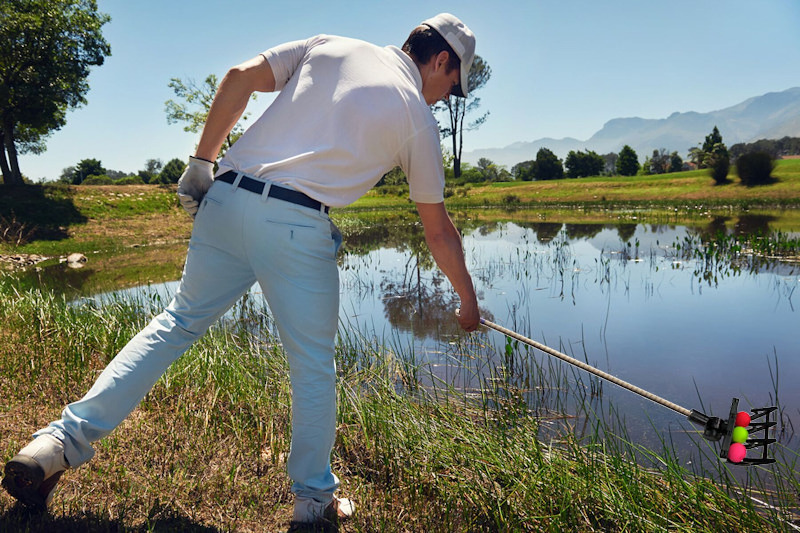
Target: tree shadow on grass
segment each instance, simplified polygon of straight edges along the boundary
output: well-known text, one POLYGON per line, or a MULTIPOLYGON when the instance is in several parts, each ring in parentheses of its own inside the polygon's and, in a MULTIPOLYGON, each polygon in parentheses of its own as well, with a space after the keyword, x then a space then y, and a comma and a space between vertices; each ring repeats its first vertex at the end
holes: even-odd
POLYGON ((6 242, 15 241, 19 244, 36 240, 61 240, 68 237, 68 227, 73 224, 86 223, 87 219, 75 206, 72 198, 74 193, 69 187, 55 184, 49 185, 30 185, 15 187, 0 186, 0 230, 6 242))
POLYGON ((173 509, 156 504, 150 511, 146 523, 138 527, 132 527, 126 524, 121 520, 91 513, 85 513, 73 516, 67 516, 55 517, 46 512, 33 510, 19 503, 0 514, 0 532, 30 532, 99 533, 129 531, 169 533, 177 532, 198 533, 218 533, 223 530, 201 524, 190 518, 182 515, 173 509))

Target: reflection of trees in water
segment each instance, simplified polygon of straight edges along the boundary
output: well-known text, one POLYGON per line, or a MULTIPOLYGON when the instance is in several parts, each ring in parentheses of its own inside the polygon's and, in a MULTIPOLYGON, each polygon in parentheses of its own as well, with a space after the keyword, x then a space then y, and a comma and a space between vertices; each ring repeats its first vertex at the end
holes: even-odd
MULTIPOLYGON (((403 269, 398 272, 388 270, 379 284, 386 317, 392 326, 402 331, 413 331, 417 338, 436 337, 443 335, 455 335, 461 332, 453 313, 459 304, 459 299, 450 286, 446 278, 437 268, 425 241, 424 232, 420 223, 403 222, 395 224, 377 224, 361 227, 346 236, 344 252, 361 256, 372 250, 391 249, 408 254, 408 259, 403 269)), ((485 234, 490 234, 499 229, 500 224, 493 224, 485 234)), ((485 225, 476 226, 480 232, 485 225)))
POLYGON ((677 227, 677 225, 671 224, 650 224, 650 233, 654 234, 658 234, 658 235, 666 233, 668 231, 674 231, 677 227))
POLYGON ((701 240, 706 241, 710 240, 721 234, 726 236, 727 232, 727 223, 731 218, 727 216, 713 216, 708 224, 695 230, 697 235, 700 236, 701 240))
MULTIPOLYGON (((395 216, 384 219, 378 219, 368 224, 349 228, 345 232, 343 251, 357 255, 364 255, 371 251, 383 248, 391 248, 402 252, 409 249, 416 249, 427 254, 427 248, 419 248, 409 243, 417 241, 424 242, 424 236, 416 214, 408 213, 403 216, 395 216)), ((615 229, 621 240, 627 243, 635 234, 638 224, 632 223, 609 224, 605 223, 577 224, 573 223, 516 221, 511 218, 504 217, 498 220, 486 221, 475 220, 465 216, 457 217, 452 217, 461 232, 467 234, 474 231, 482 237, 489 236, 504 229, 510 224, 533 231, 539 243, 548 243, 556 239, 563 229, 567 238, 572 240, 591 239, 606 229, 615 229)), ((651 225, 651 232, 660 234, 667 229, 674 229, 675 225, 651 225)), ((725 217, 711 228, 712 234, 720 224, 724 229, 725 217)), ((745 214, 739 221, 752 225, 745 214)))
POLYGON ((728 231, 728 225, 733 217, 720 215, 713 216, 709 222, 704 226, 692 228, 687 230, 697 235, 705 242, 713 239, 720 235, 752 236, 763 235, 768 235, 771 231, 770 224, 776 220, 776 216, 761 214, 742 214, 737 217, 732 230, 728 231))
POLYGON ((578 239, 582 238, 587 239, 593 238, 603 230, 605 226, 601 224, 566 224, 565 227, 566 236, 570 239, 578 239))
POLYGON ((478 234, 482 236, 487 236, 499 230, 506 225, 506 222, 495 221, 482 224, 477 230, 478 234))
MULTIPOLYGON (((443 335, 456 336, 461 332, 453 313, 459 304, 459 298, 452 290, 446 278, 438 269, 434 269, 429 253, 423 254, 418 251, 413 251, 403 269, 396 278, 385 277, 381 282, 380 286, 385 315, 392 326, 402 331, 413 332, 416 338, 438 338, 443 335)), ((481 308, 481 316, 492 317, 487 310, 481 308)))
POLYGON ((77 295, 82 293, 84 287, 96 272, 92 267, 71 268, 64 262, 42 268, 30 269, 21 272, 16 276, 22 288, 36 288, 45 291, 51 291, 57 294, 77 295))
POLYGON ((454 311, 458 304, 458 297, 451 292, 443 290, 441 286, 443 281, 442 275, 434 274, 429 284, 419 279, 413 282, 408 279, 384 279, 381 283, 381 291, 385 314, 391 325, 403 331, 413 331, 417 338, 427 337, 434 338, 443 335, 455 335, 458 331, 457 324, 454 317, 454 311))
POLYGON ((775 221, 776 217, 770 215, 750 214, 746 214, 739 216, 734 226, 734 230, 733 231, 735 235, 767 235, 770 231, 770 223, 775 221))
POLYGON ((541 222, 522 222, 518 224, 520 227, 533 230, 536 234, 537 241, 541 243, 548 243, 557 237, 563 226, 563 223, 541 222))
POLYGON ((533 230, 536 234, 537 241, 541 243, 548 243, 555 239, 564 228, 567 237, 573 240, 580 239, 589 239, 595 236, 605 229, 611 228, 616 229, 622 242, 626 242, 632 238, 636 231, 638 224, 618 224, 614 225, 602 224, 567 224, 548 222, 525 222, 516 224, 521 227, 533 230))
POLYGON ((706 225, 686 228, 687 236, 675 246, 681 257, 696 260, 694 275, 700 283, 704 282, 711 286, 718 286, 719 280, 746 272, 755 273, 764 271, 785 272, 789 275, 794 275, 795 269, 791 259, 799 246, 796 242, 770 229, 770 224, 776 220, 775 216, 760 214, 743 214, 738 216, 732 228, 728 229, 732 216, 713 216, 706 225))
POLYGON ((619 237, 622 242, 628 242, 634 235, 636 231, 638 224, 617 224, 616 227, 619 237))
MULTIPOLYGON (((458 299, 446 279, 438 270, 426 245, 422 228, 416 219, 406 217, 401 220, 389 218, 385 221, 363 226, 347 233, 344 249, 351 254, 362 255, 372 250, 387 248, 406 254, 408 260, 401 271, 387 274, 380 283, 385 313, 391 324, 401 330, 412 331, 420 338, 454 334, 458 333, 457 323, 453 318, 453 311, 458 305, 458 299)), ((727 216, 716 216, 703 226, 686 227, 687 239, 676 241, 670 253, 677 253, 679 257, 697 259, 697 280, 715 285, 720 278, 738 274, 742 271, 756 271, 763 267, 763 262, 753 260, 752 254, 744 254, 727 229, 732 219, 727 216)), ((504 219, 486 223, 457 219, 459 229, 464 233, 474 232, 482 237, 495 236, 514 225, 534 232, 539 243, 554 246, 551 264, 526 264, 523 268, 534 268, 538 273, 546 266, 552 269, 554 279, 561 280, 562 298, 564 294, 564 273, 570 271, 569 244, 582 239, 592 239, 605 230, 616 230, 622 243, 630 243, 640 225, 635 223, 601 224, 566 224, 551 222, 515 222, 504 219)), ((739 216, 733 230, 737 234, 767 234, 770 222, 774 220, 772 216, 743 214, 739 216)), ((676 229, 674 225, 650 224, 650 233, 659 234, 676 229)), ((489 283, 496 273, 490 268, 484 268, 481 275, 488 276, 483 282, 489 283)), ((534 244, 525 236, 521 245, 526 248, 534 244)), ((524 263, 531 258, 526 258, 516 258, 524 263)), ((537 260, 543 261, 546 256, 537 256, 537 260)), ((514 268, 513 264, 502 268, 514 268)))

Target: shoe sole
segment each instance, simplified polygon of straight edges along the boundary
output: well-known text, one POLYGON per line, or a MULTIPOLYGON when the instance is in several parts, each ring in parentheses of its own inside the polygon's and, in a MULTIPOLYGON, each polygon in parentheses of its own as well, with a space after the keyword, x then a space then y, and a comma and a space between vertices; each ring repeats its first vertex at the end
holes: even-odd
POLYGON ((304 530, 301 528, 316 527, 322 527, 325 532, 327 527, 336 526, 341 522, 345 521, 351 518, 354 513, 355 505, 352 500, 345 498, 338 498, 334 497, 333 501, 322 510, 322 514, 317 516, 310 516, 308 520, 294 520, 290 521, 290 531, 304 530))
MULTIPOLYGON (((11 496, 27 506, 42 509, 46 508, 46 500, 47 494, 42 495, 41 491, 44 480, 44 470, 32 459, 25 456, 17 455, 5 465, 2 486, 11 496)), ((49 479, 56 478, 61 475, 54 475, 49 479)))

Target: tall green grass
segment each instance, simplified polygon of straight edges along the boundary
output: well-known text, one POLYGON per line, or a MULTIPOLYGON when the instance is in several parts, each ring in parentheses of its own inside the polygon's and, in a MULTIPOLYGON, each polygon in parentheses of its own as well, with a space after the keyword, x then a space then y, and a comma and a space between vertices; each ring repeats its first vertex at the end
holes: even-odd
MULTIPOLYGON (((770 486, 754 473, 738 479, 706 449, 707 459, 690 472, 680 464, 666 439, 662 450, 644 449, 626 435, 621 415, 593 400, 602 393, 600 386, 511 342, 498 354, 478 336, 464 337, 444 357, 456 380, 443 378, 441 369, 397 342, 342 323, 337 350, 339 377, 339 426, 333 457, 334 470, 342 479, 342 493, 355 499, 359 511, 345 531, 788 531, 799 488, 795 457, 786 449, 775 467, 761 470, 776 482, 770 486), (577 417, 564 412, 568 405, 579 408, 577 417)), ((289 447, 291 393, 286 360, 267 309, 257 300, 247 298, 173 366, 128 420, 100 444, 94 461, 66 474, 49 516, 22 513, 5 494, 0 497, 0 523, 5 530, 128 531, 284 531, 288 526, 292 502, 285 466, 289 447)), ((158 296, 75 302, 42 290, 19 291, 9 279, 0 282, 0 428, 4 461, 9 459, 34 431, 56 417, 65 403, 82 396, 106 362, 165 304, 158 296)))

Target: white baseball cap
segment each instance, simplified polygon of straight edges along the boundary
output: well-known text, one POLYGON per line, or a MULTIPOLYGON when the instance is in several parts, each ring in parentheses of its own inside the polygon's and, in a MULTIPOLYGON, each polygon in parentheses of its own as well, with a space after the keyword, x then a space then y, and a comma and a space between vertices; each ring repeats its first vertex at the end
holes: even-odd
POLYGON ((440 34, 456 53, 461 61, 460 70, 460 83, 452 89, 451 94, 457 96, 466 98, 469 90, 468 83, 469 72, 474 58, 475 48, 475 37, 471 30, 460 20, 452 14, 446 13, 442 13, 424 21, 420 24, 428 26, 440 34))

